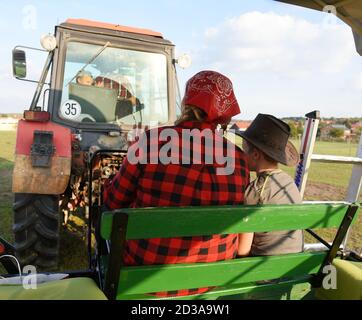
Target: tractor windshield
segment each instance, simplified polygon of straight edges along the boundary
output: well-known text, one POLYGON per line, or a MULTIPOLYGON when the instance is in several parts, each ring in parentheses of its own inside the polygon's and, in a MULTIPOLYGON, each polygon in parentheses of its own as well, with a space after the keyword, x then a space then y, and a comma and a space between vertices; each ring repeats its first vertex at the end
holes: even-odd
POLYGON ((68 43, 65 65, 61 106, 59 110, 59 116, 64 119, 79 122, 111 123, 122 125, 149 124, 164 124, 168 122, 167 60, 166 56, 162 54, 138 51, 113 47, 75 42, 68 43))

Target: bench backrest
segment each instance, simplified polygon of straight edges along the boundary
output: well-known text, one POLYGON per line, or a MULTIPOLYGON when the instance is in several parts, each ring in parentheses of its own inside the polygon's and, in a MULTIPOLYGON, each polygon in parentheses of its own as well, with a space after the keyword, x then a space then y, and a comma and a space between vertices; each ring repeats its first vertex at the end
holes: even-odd
MULTIPOLYGON (((123 209, 104 213, 101 222, 101 235, 104 240, 111 240, 111 251, 108 257, 108 263, 106 279, 106 292, 109 298, 120 298, 136 296, 145 293, 214 286, 231 287, 237 287, 257 281, 274 279, 284 277, 302 277, 317 273, 328 258, 328 252, 303 253, 264 257, 254 257, 209 263, 203 263, 130 267, 122 266, 122 257, 125 241, 135 239, 160 238, 253 232, 331 228, 340 228, 340 233, 355 220, 358 205, 341 204, 332 204, 274 205, 256 206, 231 206, 123 209)), ((339 247, 340 243, 333 243, 339 247)))

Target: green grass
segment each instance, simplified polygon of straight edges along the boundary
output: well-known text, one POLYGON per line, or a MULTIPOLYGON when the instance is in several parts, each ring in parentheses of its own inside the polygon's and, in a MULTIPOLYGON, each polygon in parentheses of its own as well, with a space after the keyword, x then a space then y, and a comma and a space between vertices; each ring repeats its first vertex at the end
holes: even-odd
POLYGON ((12 214, 11 209, 13 198, 11 191, 11 175, 13 166, 15 145, 16 135, 16 131, 0 131, 0 216, 1 220, 0 227, 0 234, 11 241, 12 241, 12 233, 10 227, 12 223, 12 214))
MULTIPOLYGON (((351 173, 351 166, 341 165, 330 165, 313 163, 309 177, 309 182, 307 186, 306 199, 311 200, 344 200, 345 189, 348 184, 351 173)), ((12 223, 12 208, 13 196, 11 192, 11 179, 13 164, 16 134, 16 131, 6 132, 0 132, 0 235, 10 242, 14 241, 11 229, 12 223)), ((84 222, 80 217, 72 216, 67 227, 62 227, 61 238, 60 270, 80 269, 85 267, 87 259, 85 245, 85 235, 84 222)), ((354 156, 357 148, 356 144, 349 145, 344 143, 317 142, 316 145, 315 153, 354 156)), ((362 216, 360 216, 358 222, 354 228, 349 243, 350 248, 361 249, 362 241, 362 216)), ((336 230, 324 230, 319 233, 328 240, 332 239, 336 230)), ((294 176, 294 169, 284 168, 293 176, 294 176)), ((316 242, 308 236, 305 239, 309 242, 316 242)), ((298 141, 294 141, 295 145, 299 149, 298 141)), ((0 269, 0 274, 4 271, 0 269)))
MULTIPOLYGON (((12 222, 12 208, 13 196, 11 192, 11 177, 13 165, 16 135, 16 131, 0 131, 0 235, 6 239, 10 242, 14 241, 13 240, 13 235, 11 230, 12 222)), ((0 273, 4 272, 2 271, 0 266, 0 273)))
MULTIPOLYGON (((344 188, 348 186, 352 171, 352 165, 340 164, 333 164, 319 163, 313 162, 310 168, 310 172, 309 174, 308 181, 313 182, 321 182, 327 184, 344 188)), ((346 143, 331 142, 317 141, 315 145, 314 154, 330 155, 345 156, 356 156, 358 144, 346 143)), ((292 141, 299 151, 300 145, 300 141, 292 141)), ((287 171, 294 176, 294 168, 290 169, 283 168, 287 171)))
POLYGON ((0 170, 12 169, 13 165, 14 158, 14 154, 16 138, 16 131, 0 131, 0 170))

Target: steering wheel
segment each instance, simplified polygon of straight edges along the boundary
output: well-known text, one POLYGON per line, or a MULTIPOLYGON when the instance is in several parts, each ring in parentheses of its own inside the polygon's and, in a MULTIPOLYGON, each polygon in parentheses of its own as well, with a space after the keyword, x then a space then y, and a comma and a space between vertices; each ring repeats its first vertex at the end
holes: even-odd
POLYGON ((79 122, 97 122, 91 115, 87 114, 81 114, 78 119, 79 122))

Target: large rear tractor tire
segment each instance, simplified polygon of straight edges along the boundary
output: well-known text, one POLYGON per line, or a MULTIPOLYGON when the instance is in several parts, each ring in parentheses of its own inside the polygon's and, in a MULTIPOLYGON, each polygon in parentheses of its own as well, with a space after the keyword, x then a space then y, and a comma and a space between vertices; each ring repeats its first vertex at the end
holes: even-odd
POLYGON ((14 232, 16 256, 22 266, 31 265, 43 271, 56 269, 58 265, 59 247, 60 213, 59 215, 59 200, 58 196, 49 195, 23 194, 16 194, 13 208, 14 216, 13 232, 14 232))

